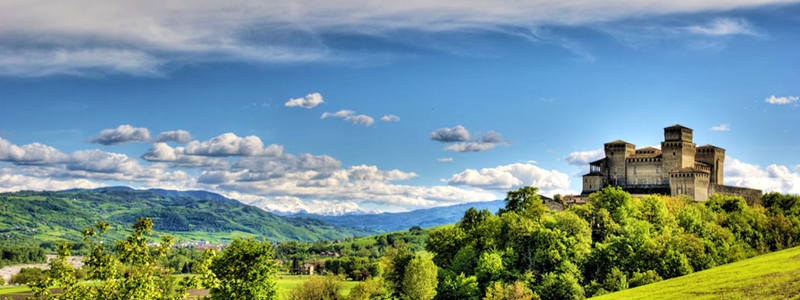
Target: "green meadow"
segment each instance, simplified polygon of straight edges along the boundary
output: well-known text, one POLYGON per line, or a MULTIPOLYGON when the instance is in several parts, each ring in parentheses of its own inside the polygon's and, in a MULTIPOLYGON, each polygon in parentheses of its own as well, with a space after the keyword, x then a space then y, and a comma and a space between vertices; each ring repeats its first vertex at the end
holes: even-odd
POLYGON ((621 299, 768 299, 800 299, 800 247, 792 248, 767 254, 660 282, 592 298, 600 300, 621 299))

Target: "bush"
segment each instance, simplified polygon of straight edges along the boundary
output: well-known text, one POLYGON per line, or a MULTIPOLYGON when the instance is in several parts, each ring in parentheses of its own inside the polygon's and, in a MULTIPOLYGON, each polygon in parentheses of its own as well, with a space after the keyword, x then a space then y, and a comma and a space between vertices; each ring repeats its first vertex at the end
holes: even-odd
POLYGON ((37 281, 47 278, 47 273, 39 268, 22 268, 19 273, 12 276, 9 281, 9 284, 15 285, 16 284, 26 284, 37 281))
POLYGON ((340 300, 345 298, 340 294, 343 287, 344 275, 339 275, 337 276, 329 275, 327 276, 314 276, 310 279, 292 290, 290 297, 291 300, 340 300))

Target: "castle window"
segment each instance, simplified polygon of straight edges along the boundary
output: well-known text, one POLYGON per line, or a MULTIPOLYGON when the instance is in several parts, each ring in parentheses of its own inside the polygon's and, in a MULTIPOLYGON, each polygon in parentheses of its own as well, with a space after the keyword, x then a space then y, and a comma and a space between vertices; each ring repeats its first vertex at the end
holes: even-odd
POLYGON ((646 177, 644 180, 644 184, 647 185, 648 185, 648 180, 646 177))
POLYGON ((635 174, 637 174, 637 167, 634 167, 633 172, 635 174))
POLYGON ((656 180, 657 184, 661 185, 659 184, 663 183, 661 182, 661 178, 657 178, 656 180))
POLYGON ((660 173, 660 167, 657 167, 657 168, 656 172, 659 173, 660 173))
POLYGON ((634 181, 634 185, 638 185, 638 178, 635 178, 634 181))
POLYGON ((673 156, 677 155, 676 154, 676 152, 673 152, 673 156))

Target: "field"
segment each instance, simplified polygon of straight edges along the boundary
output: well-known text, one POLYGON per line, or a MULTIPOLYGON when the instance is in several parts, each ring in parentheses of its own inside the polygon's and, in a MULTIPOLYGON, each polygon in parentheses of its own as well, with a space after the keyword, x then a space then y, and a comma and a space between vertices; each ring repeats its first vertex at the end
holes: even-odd
POLYGON ((800 247, 793 248, 764 255, 695 273, 648 285, 622 291, 594 298, 599 300, 618 299, 800 299, 800 247))
MULTIPOLYGON (((305 275, 278 275, 277 284, 281 293, 282 294, 286 294, 294 288, 311 278, 311 276, 305 275)), ((10 286, 0 287, 0 299, 5 299, 5 297, 11 297, 14 299, 23 299, 28 296, 30 296, 30 289, 26 286, 18 286, 14 287, 10 286)), ((357 285, 357 282, 351 281, 345 282, 342 292, 344 296, 349 295, 351 289, 357 285)), ((190 292, 190 298, 195 298, 191 296, 203 295, 207 295, 207 291, 195 290, 190 292)), ((82 284, 89 284, 91 283, 85 282, 82 284)))

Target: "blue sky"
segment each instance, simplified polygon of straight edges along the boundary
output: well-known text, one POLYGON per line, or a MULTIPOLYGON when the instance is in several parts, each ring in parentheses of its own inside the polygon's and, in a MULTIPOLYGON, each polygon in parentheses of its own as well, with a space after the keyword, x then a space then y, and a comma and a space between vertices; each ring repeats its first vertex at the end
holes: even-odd
POLYGON ((491 5, 468 1, 373 5, 360 1, 334 1, 328 4, 234 1, 229 4, 147 3, 99 2, 86 9, 56 2, 6 1, 0 8, 0 191, 116 185, 210 190, 264 205, 346 205, 393 211, 503 198, 504 191, 524 185, 538 185, 546 194, 579 192, 584 163, 597 158, 603 143, 621 138, 642 147, 657 145, 663 138, 662 128, 678 123, 693 128, 697 145, 710 143, 727 149, 726 184, 800 194, 800 50, 800 4, 791 1, 758 5, 746 1, 660 2, 595 1, 566 4, 549 1, 501 1, 491 5), (160 132, 185 130, 192 139, 155 145, 160 132), (307 103, 306 107, 285 105, 292 99, 307 103), (380 121, 391 114, 400 121, 380 121), (104 146, 102 136, 117 144, 104 146), (340 117, 321 115, 343 111, 340 117))

